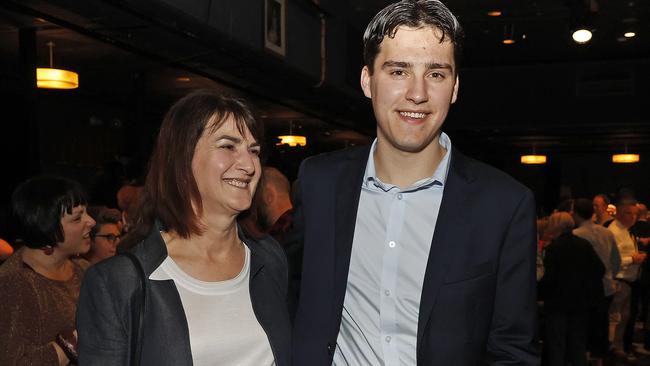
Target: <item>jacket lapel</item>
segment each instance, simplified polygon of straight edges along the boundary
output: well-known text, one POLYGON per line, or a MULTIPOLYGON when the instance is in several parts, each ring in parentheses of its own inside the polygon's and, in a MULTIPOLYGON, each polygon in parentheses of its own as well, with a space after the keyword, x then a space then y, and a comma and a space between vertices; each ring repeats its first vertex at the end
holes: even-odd
POLYGON ((363 148, 351 150, 348 155, 346 160, 342 162, 337 173, 335 213, 335 253, 334 292, 333 313, 338 321, 334 324, 336 333, 340 324, 344 298, 346 291, 351 252, 362 182, 368 157, 370 152, 370 146, 363 148))
POLYGON ((427 326, 440 287, 444 279, 445 267, 447 257, 451 251, 451 245, 459 245, 458 236, 458 230, 463 228, 463 213, 467 206, 465 202, 468 198, 466 191, 473 178, 467 165, 471 162, 457 150, 452 148, 450 167, 445 186, 427 263, 423 285, 419 311, 417 338, 417 352, 419 356, 423 333, 427 326))
MULTIPOLYGON (((181 300, 173 280, 147 280, 147 286, 151 289, 147 293, 146 308, 155 308, 155 311, 146 311, 144 338, 146 343, 148 337, 161 337, 153 342, 164 346, 167 350, 165 354, 174 354, 174 360, 163 360, 180 365, 192 365, 192 360, 188 325, 181 300), (147 335, 149 328, 151 333, 147 335)), ((157 269, 168 255, 165 244, 160 234, 162 226, 157 220, 152 230, 141 246, 137 250, 147 278, 157 269)))

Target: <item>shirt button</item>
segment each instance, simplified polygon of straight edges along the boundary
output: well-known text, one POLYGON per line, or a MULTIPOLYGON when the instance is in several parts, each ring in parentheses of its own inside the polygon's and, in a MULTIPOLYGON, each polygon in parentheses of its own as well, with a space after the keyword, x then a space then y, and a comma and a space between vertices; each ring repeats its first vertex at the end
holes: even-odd
POLYGON ((389 241, 388 245, 390 248, 394 248, 396 246, 396 242, 394 241, 389 241))
POLYGON ((390 290, 385 290, 385 292, 384 292, 386 296, 390 296, 391 292, 390 290))
POLYGON ((386 336, 385 339, 386 342, 389 343, 390 343, 392 338, 390 337, 392 336, 386 336))
POLYGON ((398 193, 397 196, 398 200, 402 200, 403 196, 401 193, 398 193))

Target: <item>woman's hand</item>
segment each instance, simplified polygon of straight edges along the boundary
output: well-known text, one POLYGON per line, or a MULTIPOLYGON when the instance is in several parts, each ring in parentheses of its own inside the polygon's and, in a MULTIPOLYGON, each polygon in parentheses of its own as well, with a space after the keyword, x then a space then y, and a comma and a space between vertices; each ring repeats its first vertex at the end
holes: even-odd
MULTIPOLYGON (((57 335, 55 343, 65 355, 69 362, 76 364, 78 355, 77 354, 77 334, 76 330, 70 328, 70 330, 62 332, 57 335)), ((60 356, 59 358, 60 362, 61 360, 60 356)), ((59 353, 57 349, 57 354, 59 353)))

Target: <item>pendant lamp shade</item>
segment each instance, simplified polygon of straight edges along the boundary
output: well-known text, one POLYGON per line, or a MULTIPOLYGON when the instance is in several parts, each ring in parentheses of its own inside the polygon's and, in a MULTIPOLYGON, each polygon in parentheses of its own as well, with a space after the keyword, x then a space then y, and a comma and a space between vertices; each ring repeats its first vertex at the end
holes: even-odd
POLYGON ((53 52, 54 42, 48 42, 50 66, 49 68, 37 68, 36 73, 37 87, 47 89, 76 89, 79 85, 79 78, 77 73, 72 71, 53 68, 53 52))

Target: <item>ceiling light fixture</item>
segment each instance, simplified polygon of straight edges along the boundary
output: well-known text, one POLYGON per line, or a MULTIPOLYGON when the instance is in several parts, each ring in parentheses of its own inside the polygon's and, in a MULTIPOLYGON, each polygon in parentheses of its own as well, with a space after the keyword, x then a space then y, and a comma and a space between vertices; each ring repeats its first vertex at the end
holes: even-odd
POLYGON ((289 135, 283 135, 277 136, 281 141, 275 144, 279 146, 286 144, 291 147, 302 146, 306 146, 307 140, 305 136, 299 135, 293 135, 293 121, 290 121, 289 126, 289 135))
POLYGON ((537 155, 535 145, 533 145, 532 152, 532 154, 526 155, 521 155, 520 159, 520 163, 529 165, 534 164, 538 165, 541 164, 545 164, 547 160, 547 156, 545 155, 537 155))
POLYGON ((306 146, 306 137, 304 136, 292 135, 281 135, 277 137, 281 140, 280 141, 277 145, 281 145, 286 144, 290 146, 291 147, 302 146, 306 146))
POLYGON ((47 43, 49 50, 49 68, 37 68, 36 72, 37 86, 38 88, 53 89, 74 89, 78 88, 79 84, 78 74, 75 72, 62 69, 57 69, 53 68, 53 47, 56 45, 51 41, 47 43))
POLYGON ((626 142, 624 149, 624 153, 620 154, 613 154, 612 157, 612 162, 615 163, 624 163, 622 164, 636 163, 640 161, 640 157, 639 154, 634 154, 628 153, 628 147, 626 142))
POLYGON ((545 164, 547 160, 547 159, 546 155, 522 155, 520 158, 521 163, 524 164, 545 164))
POLYGON ((636 163, 640 161, 640 157, 639 154, 630 154, 627 153, 623 154, 613 154, 612 157, 612 162, 615 163, 636 163))
POLYGON ((627 38, 632 38, 636 36, 636 33, 634 32, 626 32, 625 34, 624 32, 624 37, 627 38))
POLYGON ((503 44, 510 45, 516 43, 514 27, 514 24, 507 24, 505 25, 504 26, 504 34, 502 42, 503 44))
POLYGON ((584 44, 588 42, 592 39, 592 32, 589 30, 585 28, 580 28, 573 32, 572 37, 575 42, 579 44, 584 44))
POLYGON ((487 15, 491 17, 498 17, 502 15, 502 12, 499 10, 492 10, 487 12, 487 15))

